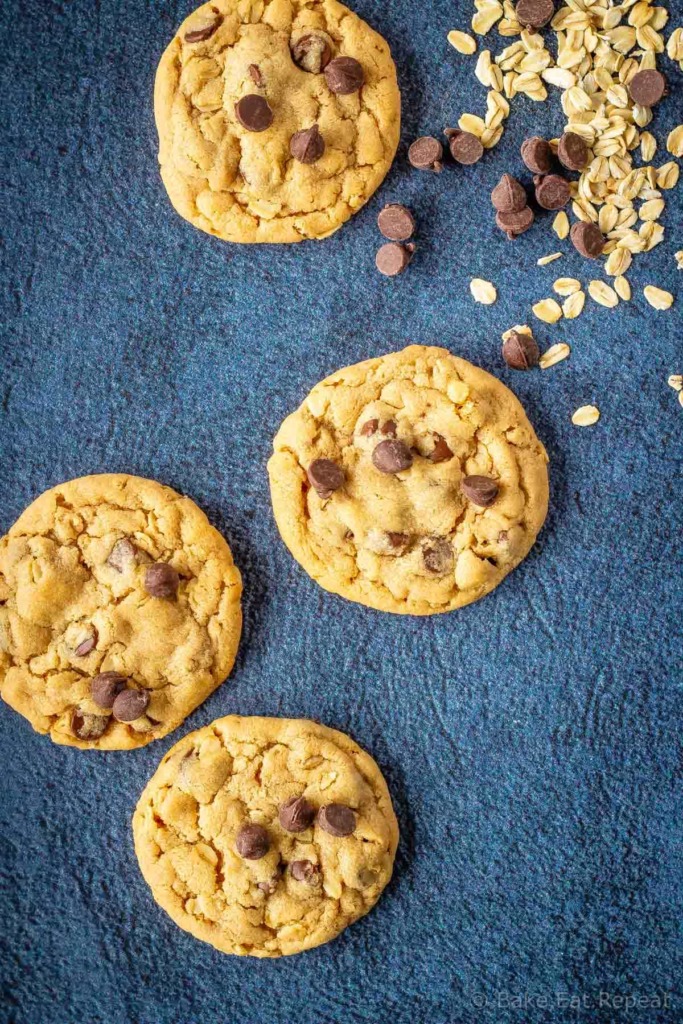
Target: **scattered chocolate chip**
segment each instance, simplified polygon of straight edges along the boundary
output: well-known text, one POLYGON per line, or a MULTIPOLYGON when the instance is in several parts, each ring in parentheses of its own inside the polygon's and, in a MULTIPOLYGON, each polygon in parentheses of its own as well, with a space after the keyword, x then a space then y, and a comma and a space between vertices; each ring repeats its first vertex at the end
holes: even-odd
POLYGON ((451 571, 454 565, 454 556, 451 544, 443 538, 433 538, 424 543, 422 554, 425 567, 428 571, 436 575, 444 575, 451 571))
POLYGON ((340 95, 347 95, 357 92, 362 86, 364 82, 364 73, 362 65, 355 59, 346 55, 332 59, 325 67, 324 72, 327 84, 331 92, 340 95))
POLYGON ((291 863, 290 870, 292 877, 296 880, 302 882, 309 882, 315 878, 318 874, 318 867, 308 860, 298 860, 291 863))
POLYGON ((395 438, 397 435, 397 426, 396 422, 392 419, 385 422, 380 429, 381 434, 387 437, 395 438))
POLYGON ((433 137, 426 136, 419 138, 411 144, 408 153, 408 160, 414 168, 422 170, 430 170, 440 173, 443 168, 443 147, 440 141, 433 137))
POLYGON ((465 477, 461 483, 461 488, 464 494, 471 502, 479 507, 485 508, 491 506, 495 501, 499 492, 499 486, 497 482, 489 477, 478 475, 465 477))
POLYGON ((379 422, 377 418, 373 418, 365 422, 360 431, 361 436, 371 436, 375 434, 379 426, 379 422))
POLYGON ((434 436, 435 444, 433 449, 427 457, 432 463, 439 463, 447 461, 453 458, 453 453, 442 435, 435 433, 434 436))
POLYGON ((114 671, 101 673, 94 677, 91 683, 91 695, 93 700, 101 709, 112 710, 117 695, 126 689, 127 683, 126 677, 114 671))
POLYGON ((75 648, 74 653, 76 657, 83 657, 89 654, 96 648, 98 636, 97 632, 93 627, 91 635, 85 639, 75 648))
POLYGON ((346 837, 352 834, 356 828, 356 815, 351 808, 343 804, 331 803, 320 808, 318 815, 318 823, 322 829, 331 835, 340 838, 346 837))
POLYGON ((137 550, 129 538, 122 538, 115 543, 107 559, 107 564, 119 572, 122 573, 136 561, 137 555, 137 550))
POLYGON ((308 480, 320 497, 325 500, 330 497, 332 493, 340 489, 344 485, 345 477, 343 469, 332 459, 315 459, 309 466, 307 472, 308 480))
POLYGON ((237 851, 242 858, 250 860, 258 860, 266 855, 270 847, 269 835, 264 827, 255 823, 251 823, 242 827, 236 837, 235 844, 237 851))
POLYGON ((570 237, 574 246, 581 255, 587 258, 596 259, 602 255, 605 245, 605 238, 597 225, 590 222, 577 222, 571 227, 570 237))
POLYGON ((150 702, 150 695, 146 690, 124 689, 115 697, 112 708, 113 716, 119 721, 124 723, 136 721, 144 714, 148 707, 150 702))
POLYGON ((415 221, 410 210, 401 204, 390 204, 385 206, 378 216, 378 227, 383 236, 391 240, 399 242, 408 240, 413 234, 415 230, 415 221))
POLYGON ((178 572, 169 564, 165 562, 158 562, 148 567, 145 573, 144 585, 148 593, 153 597, 171 599, 176 597, 180 580, 178 572))
POLYGON ((521 152, 522 160, 530 171, 535 174, 546 174, 552 169, 553 156, 553 152, 549 142, 538 136, 527 139, 521 147, 521 152))
POLYGON ((632 79, 628 86, 631 99, 640 106, 650 108, 657 104, 667 94, 667 82, 665 76, 660 72, 654 69, 647 69, 638 72, 632 79))
POLYGON ((217 12, 215 12, 215 17, 205 25, 197 29, 188 31, 185 35, 185 42, 190 44, 207 40, 215 33, 222 23, 223 17, 217 12))
POLYGON ((248 68, 248 72, 253 82, 259 87, 263 87, 264 83, 263 76, 258 65, 254 64, 250 64, 248 68))
POLYGON ((568 169, 574 171, 581 171, 586 167, 589 157, 589 150, 587 145, 583 138, 577 134, 572 132, 565 132, 559 140, 558 151, 558 157, 563 166, 568 169))
POLYGON ((569 182, 560 175, 552 174, 534 178, 536 200, 541 207, 548 210, 559 210, 568 204, 571 195, 569 182))
POLYGON ((395 242, 388 242, 379 249, 376 255, 376 266, 379 272, 386 276, 393 277, 403 272, 411 262, 415 248, 412 243, 402 244, 395 242))
POLYGON ((274 117, 273 112, 265 98, 258 94, 248 94, 240 99, 235 105, 235 113, 238 120, 245 129, 251 132, 263 132, 271 126, 274 117))
POLYGON ((484 148, 480 140, 472 133, 455 129, 447 129, 445 133, 449 139, 449 148, 452 156, 455 161, 463 165, 472 165, 478 162, 484 156, 484 148))
POLYGON ((315 809, 311 803, 302 796, 291 798, 279 807, 278 816, 281 827, 289 832, 298 833, 305 831, 312 823, 315 816, 315 809))
POLYGON ((497 211, 503 213, 511 213, 520 212, 527 207, 527 194, 520 182, 509 174, 504 174, 491 194, 491 203, 497 211))
POLYGON ((290 139, 290 152, 293 158, 304 164, 312 164, 316 162, 323 156, 325 149, 325 142, 316 123, 312 127, 296 132, 290 139))
POLYGON ((496 224, 501 230, 505 232, 509 240, 513 240, 530 229, 534 222, 535 218, 533 210, 527 206, 523 210, 516 212, 504 213, 498 212, 496 215, 496 224))
POLYGON ((409 469, 413 463, 412 453, 405 443, 399 440, 393 439, 380 442, 375 448, 372 455, 372 460, 375 467, 380 471, 387 474, 394 474, 409 469))
POLYGON ((532 335, 525 332, 512 331, 503 344, 502 349, 503 358, 509 367, 516 370, 527 370, 537 365, 540 357, 539 347, 532 335))
POLYGON ((294 62, 301 70, 314 74, 320 74, 332 59, 332 51, 330 43, 327 37, 319 33, 311 33, 302 37, 292 44, 291 51, 294 62))
POLYGON ((518 21, 523 27, 535 29, 541 28, 548 24, 554 16, 555 12, 554 0, 519 0, 516 9, 516 16, 518 21))
POLYGON ((103 735, 107 728, 110 720, 108 716, 101 716, 89 714, 83 712, 77 708, 72 712, 71 721, 71 731, 78 738, 84 740, 93 740, 98 739, 103 735))

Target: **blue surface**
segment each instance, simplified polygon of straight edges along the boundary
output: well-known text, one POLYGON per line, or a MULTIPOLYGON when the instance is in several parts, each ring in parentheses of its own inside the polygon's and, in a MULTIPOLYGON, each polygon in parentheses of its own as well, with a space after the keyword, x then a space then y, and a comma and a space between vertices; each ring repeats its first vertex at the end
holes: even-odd
MULTIPOLYGON (((683 246, 681 197, 668 194, 666 243, 630 271, 635 300, 613 312, 590 303, 580 320, 538 330, 540 345, 569 340, 572 359, 545 373, 513 374, 499 359, 500 331, 522 321, 559 274, 589 278, 594 270, 550 233, 551 214, 513 246, 496 231, 486 195, 502 172, 522 173, 517 148, 527 132, 555 134, 563 124, 558 105, 518 100, 503 144, 476 167, 424 176, 406 167, 406 146, 418 132, 437 132, 464 110, 483 110, 484 91, 473 78, 473 62, 449 50, 445 33, 470 19, 470 0, 355 0, 356 6, 392 43, 404 96, 404 132, 398 160, 380 195, 332 240, 289 247, 244 248, 222 244, 188 226, 170 209, 157 172, 151 93, 157 59, 192 0, 44 0, 37 5, 4 0, 0 14, 4 56, 2 430, 0 527, 6 530, 30 500, 56 482, 90 472, 124 471, 155 477, 194 497, 229 540, 245 580, 245 631, 234 675, 172 736, 136 753, 99 755, 57 748, 6 707, 0 710, 3 1024, 324 1024, 489 1021, 683 1021, 681 651, 682 410, 665 378, 683 370, 681 281, 672 254, 683 246), (379 615, 323 593, 295 564, 279 539, 271 514, 265 468, 276 427, 316 381, 339 367, 410 342, 442 343, 500 376, 519 394, 551 456, 552 499, 549 520, 530 558, 490 598, 461 612, 424 621, 379 615), (278 963, 224 957, 178 930, 153 902, 135 863, 128 821, 138 795, 163 753, 186 731, 227 713, 309 716, 349 732, 377 758, 389 781, 403 833, 394 880, 376 910, 332 945, 278 963), (387 282, 373 271, 377 211, 389 199, 409 203, 419 222, 418 255, 403 278, 387 282), (647 282, 671 288, 679 296, 673 312, 655 314, 641 296, 647 282), (496 281, 501 298, 491 309, 473 305, 467 287, 474 275, 496 281), (667 991, 671 1009, 609 1009, 604 1000, 632 995, 653 1001, 667 991), (595 400, 604 415, 592 431, 571 427, 572 410, 595 400), (569 254, 559 263, 537 269, 535 259, 560 248, 569 254), (586 997, 581 1013, 562 1002, 586 997)), ((654 121, 659 140, 683 117, 682 77, 668 61, 673 89, 654 121)))

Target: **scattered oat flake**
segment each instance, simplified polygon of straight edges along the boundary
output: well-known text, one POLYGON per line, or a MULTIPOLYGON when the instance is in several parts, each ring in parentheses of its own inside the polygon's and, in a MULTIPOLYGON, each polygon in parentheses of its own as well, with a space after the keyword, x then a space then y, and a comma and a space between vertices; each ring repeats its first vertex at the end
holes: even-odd
POLYGON ((570 346, 565 343, 557 343, 549 348, 546 352, 542 354, 539 360, 539 367, 542 369, 547 369, 568 358, 570 354, 570 346))
POLYGON ((554 282, 553 289, 557 294, 564 297, 569 296, 581 290, 581 283, 579 280, 570 278, 559 278, 554 282))
POLYGON ((612 287, 602 281, 594 280, 588 284, 588 290, 591 297, 595 302, 607 308, 613 308, 617 306, 619 302, 619 297, 612 287))
POLYGON ((644 295, 649 304, 654 308, 661 311, 667 310, 673 305, 674 297, 671 293, 653 286, 646 286, 644 289, 644 295))
POLYGON ((470 55, 475 53, 477 45, 475 39, 466 33, 457 30, 453 30, 448 33, 448 42, 460 53, 466 55, 470 55))
POLYGON ((476 302, 487 305, 495 304, 497 298, 497 291, 495 287, 492 283, 482 279, 476 278, 470 282, 470 289, 472 296, 476 302))
POLYGON ((584 309, 586 298, 585 292, 578 291, 566 298, 562 307, 564 318, 570 320, 574 319, 581 315, 584 309))
POLYGON ((562 317, 562 310, 557 301, 551 298, 547 298, 535 304, 532 308, 534 314, 539 320, 550 324, 558 322, 562 317))
POLYGON ((545 266, 555 261, 565 255, 561 252, 557 252, 541 258, 537 259, 537 265, 541 266, 545 266))
POLYGON ((675 258, 678 270, 683 270, 683 249, 675 253, 675 258))
POLYGON ((672 388, 677 392, 683 392, 683 374, 674 374, 669 376, 667 383, 672 388))
POLYGON ((678 125, 669 135, 667 141, 667 148, 672 155, 679 158, 683 156, 683 125, 678 125))
POLYGON ((556 216, 553 222, 553 230, 560 240, 564 240, 568 237, 570 229, 569 219, 564 211, 560 211, 556 216))
POLYGON ((572 416, 572 421, 574 425, 581 427, 591 426, 597 423, 600 418, 600 411, 596 406, 590 405, 586 405, 577 409, 572 416))
POLYGON ((632 298, 632 291, 631 286, 627 278, 622 275, 615 277, 614 284, 614 288, 621 300, 628 301, 632 298))

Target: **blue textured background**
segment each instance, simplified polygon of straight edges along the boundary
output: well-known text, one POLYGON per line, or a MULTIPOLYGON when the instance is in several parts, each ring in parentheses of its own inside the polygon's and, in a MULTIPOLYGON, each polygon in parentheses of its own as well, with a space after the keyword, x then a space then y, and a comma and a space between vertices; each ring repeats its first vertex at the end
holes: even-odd
MULTIPOLYGON (((3 1024, 291 1024, 383 1022, 683 1021, 681 746, 681 480, 683 412, 665 378, 683 370, 681 281, 672 254, 683 246, 681 195, 666 208, 667 243, 633 265, 634 301, 612 312, 589 303, 580 320, 537 331, 540 342, 570 341, 572 359, 546 373, 515 374, 500 363, 500 331, 522 321, 560 273, 588 279, 593 270, 550 232, 551 216, 512 246, 495 230, 487 193, 502 171, 522 172, 517 148, 528 131, 555 134, 563 124, 558 105, 518 100, 503 144, 478 166, 426 177, 406 167, 406 145, 417 133, 437 132, 464 110, 482 111, 485 93, 472 76, 474 62, 450 51, 445 33, 470 19, 470 0, 355 0, 356 8, 390 40, 404 97, 404 143, 381 194, 332 240, 285 248, 228 246, 196 231, 173 214, 158 177, 151 94, 157 59, 192 0, 42 0, 38 5, 3 0, 3 247, 1 529, 6 529, 35 495, 61 480, 92 472, 127 471, 157 478, 192 496, 229 539, 245 580, 245 631, 234 675, 188 720, 188 730, 229 712, 313 717, 347 731, 374 754, 388 777, 403 832, 395 878, 376 910, 332 945, 279 963, 224 957, 184 934, 155 906, 136 866, 128 822, 137 797, 161 756, 185 730, 134 754, 92 755, 55 747, 5 707, 0 712, 3 1024), (530 558, 493 596, 461 612, 424 621, 379 615, 326 594, 306 577, 283 548, 271 517, 265 465, 276 428, 317 380, 339 367, 409 342, 441 343, 499 375, 519 394, 551 456, 552 496, 549 520, 530 558), (377 212, 388 199, 408 202, 419 220, 418 255, 402 279, 384 281, 373 270, 377 212), (670 1011, 600 1011, 599 992, 649 997, 672 992, 670 1011), (467 287, 474 275, 495 280, 501 298, 491 309, 473 305, 467 287), (641 298, 646 282, 678 292, 675 310, 657 314, 641 298), (575 407, 595 400, 604 414, 597 428, 581 431, 569 423, 575 407), (586 998, 589 1008, 577 1015, 555 1004, 555 992, 586 998), (563 262, 537 269, 536 258, 562 247, 563 262), (536 1002, 526 1011, 508 1005, 526 994, 536 1002)), ((654 121, 659 139, 683 118, 682 76, 668 61, 674 90, 654 121)))

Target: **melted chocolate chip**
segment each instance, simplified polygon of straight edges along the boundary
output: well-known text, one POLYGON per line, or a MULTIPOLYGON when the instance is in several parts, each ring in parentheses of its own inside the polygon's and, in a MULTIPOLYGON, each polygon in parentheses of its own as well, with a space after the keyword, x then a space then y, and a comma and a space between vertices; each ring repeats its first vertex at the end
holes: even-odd
POLYGON ((435 444, 433 450, 427 457, 432 463, 439 463, 451 460, 454 454, 443 437, 438 434, 434 434, 435 444))
POLYGON ((380 471, 387 474, 395 474, 409 469, 413 463, 412 453, 405 443, 399 440, 393 439, 380 442, 375 448, 372 455, 372 460, 375 467, 380 471))
POLYGON ((255 823, 251 823, 242 827, 236 837, 235 844, 237 851, 242 858, 250 860, 258 860, 265 856, 270 848, 270 842, 268 834, 264 827, 255 823))
POLYGON ((362 65, 355 58, 342 56, 330 61, 324 69, 325 78, 330 91, 338 95, 346 95, 358 92, 364 83, 364 73, 362 65))
POLYGON ((91 693, 92 699, 101 709, 112 710, 117 695, 126 689, 127 683, 126 677, 114 671, 110 671, 101 673, 94 677, 91 683, 91 693))
POLYGON ((150 595, 157 598, 172 599, 176 597, 180 580, 178 572, 169 564, 165 562, 159 562, 147 568, 144 582, 145 588, 150 595))
POLYGON ((379 426, 379 422, 377 418, 371 419, 365 422, 365 424, 361 427, 360 432, 361 436, 371 436, 375 434, 379 426))
POLYGON ((258 65, 254 64, 250 64, 248 68, 248 72, 252 80, 257 87, 263 87, 264 81, 263 76, 258 65))
POLYGON ((345 477, 343 469, 335 462, 329 459, 316 459, 309 465, 307 472, 308 480, 321 498, 326 499, 330 497, 332 493, 338 490, 344 485, 345 477))
POLYGON ((280 806, 278 813, 278 817, 281 827, 290 833, 301 833, 310 827, 315 817, 315 807, 302 796, 292 798, 280 806))
POLYGON ((293 135, 290 141, 290 152, 293 158, 302 163, 307 165, 315 163, 323 156, 325 149, 325 142, 316 123, 312 127, 299 131, 293 135))
POLYGON ((484 508, 491 506, 495 501, 499 492, 499 485, 495 480, 481 475, 474 475, 464 478, 461 484, 461 488, 464 494, 474 505, 484 508))
POLYGON ((310 882, 316 879, 319 871, 318 867, 308 860, 298 860, 291 863, 290 870, 292 877, 296 880, 302 882, 310 882))
POLYGON ((235 106, 235 113, 238 120, 245 129, 251 132, 262 132, 266 130, 272 125, 274 117, 273 112, 265 98, 258 94, 248 94, 240 99, 235 106))
POLYGON ((291 51, 294 62, 301 70, 314 74, 320 74, 325 68, 332 58, 332 50, 327 37, 319 33, 311 33, 302 37, 291 45, 291 51))
POLYGON ((352 834, 356 828, 356 816, 353 810, 345 804, 332 803, 321 807, 318 813, 318 823, 323 830, 334 837, 343 838, 352 834))
POLYGON ((431 573, 442 576, 452 571, 454 564, 454 556, 451 544, 443 538, 433 538, 424 543, 422 554, 425 567, 431 573))
POLYGON ((94 740, 98 739, 103 735, 107 728, 110 720, 108 716, 101 716, 85 713, 77 708, 72 712, 70 725, 72 733, 78 738, 84 740, 94 740))
POLYGON ((74 652, 75 656, 80 657, 86 656, 96 648, 98 637, 97 631, 96 631, 93 626, 91 635, 79 643, 74 652))
POLYGON ((190 44, 207 40, 215 33, 222 23, 223 18, 216 9, 213 9, 214 15, 213 19, 206 24, 196 29, 188 31, 185 35, 185 42, 190 44))
POLYGON ((122 573, 137 561, 137 549, 130 540, 129 538, 122 538, 115 543, 107 559, 107 564, 118 572, 122 573))
POLYGON ((150 695, 146 690, 124 689, 115 698, 113 703, 112 710, 114 718, 123 723, 133 722, 140 718, 144 714, 148 707, 150 702, 150 695))

